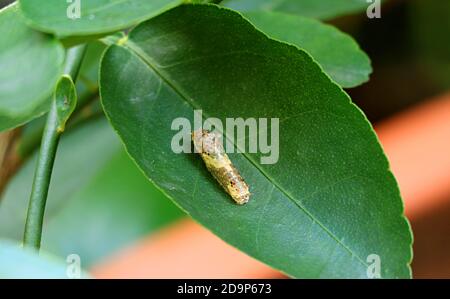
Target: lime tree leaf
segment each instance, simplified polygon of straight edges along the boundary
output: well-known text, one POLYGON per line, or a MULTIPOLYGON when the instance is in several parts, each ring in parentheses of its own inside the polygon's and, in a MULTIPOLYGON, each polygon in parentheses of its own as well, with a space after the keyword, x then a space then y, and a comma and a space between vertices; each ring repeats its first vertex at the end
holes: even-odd
MULTIPOLYGON (((182 216, 182 212, 175 206, 145 178, 126 154, 120 142, 105 119, 99 119, 85 124, 68 131, 64 134, 59 146, 51 183, 45 216, 42 244, 42 248, 51 253, 64 258, 73 253, 80 255, 82 267, 87 268, 94 262, 182 216)), ((21 240, 36 159, 36 153, 25 164, 9 184, 0 202, 0 237, 21 240)))
POLYGON ((339 16, 364 11, 368 8, 371 3, 368 3, 367 0, 226 0, 221 3, 228 7, 236 10, 248 12, 248 11, 263 10, 276 11, 294 14, 321 19, 330 19, 339 16))
POLYGON ((17 5, 12 5, 0 11, 0 34, 1 38, 0 51, 0 131, 18 126, 42 114, 48 110, 51 100, 50 96, 57 80, 62 71, 62 67, 64 59, 64 49, 56 39, 28 28, 24 23, 18 9, 17 5))
POLYGON ((136 27, 125 43, 110 46, 103 57, 100 74, 100 91, 104 109, 130 154, 145 174, 188 214, 227 242, 254 257, 294 277, 366 277, 374 254, 381 258, 381 277, 410 277, 411 236, 397 185, 373 129, 361 112, 339 86, 332 82, 306 52, 268 38, 235 12, 212 5, 183 5, 136 27), (194 109, 202 109, 203 117, 217 117, 225 123, 225 118, 279 118, 279 161, 274 164, 261 164, 262 153, 230 154, 230 158, 250 187, 252 195, 248 204, 240 207, 234 203, 207 171, 198 154, 174 153, 171 147, 172 138, 178 132, 171 129, 173 120, 182 116, 192 122, 194 109))
MULTIPOLYGON (((19 244, 8 240, 0 239, 0 278, 7 279, 39 279, 43 278, 52 279, 59 279, 68 278, 68 263, 64 260, 57 258, 45 253, 39 253, 33 250, 25 249, 19 244)), ((80 278, 86 278, 89 276, 80 270, 80 278)))
POLYGON ((63 75, 57 83, 56 88, 55 86, 54 100, 56 104, 57 126, 57 130, 61 132, 65 131, 65 126, 68 119, 75 109, 77 102, 77 95, 75 85, 72 79, 69 75, 63 75))
POLYGON ((244 14, 256 27, 273 38, 296 45, 312 55, 315 60, 319 63, 327 74, 336 82, 345 88, 355 87, 367 81, 371 72, 370 60, 351 37, 332 26, 324 24, 317 20, 276 12, 260 11, 258 12, 250 12, 244 14))
POLYGON ((184 0, 128 0, 74 1, 48 0, 44 1, 38 0, 20 0, 20 6, 24 15, 28 20, 30 25, 45 32, 52 33, 60 37, 75 36, 79 38, 78 42, 82 41, 81 36, 98 35, 121 30, 153 17, 163 12, 180 4, 184 0))

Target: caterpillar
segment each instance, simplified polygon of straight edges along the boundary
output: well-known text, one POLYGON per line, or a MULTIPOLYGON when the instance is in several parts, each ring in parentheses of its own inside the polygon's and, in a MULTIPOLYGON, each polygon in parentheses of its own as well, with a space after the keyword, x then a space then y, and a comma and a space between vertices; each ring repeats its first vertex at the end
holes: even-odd
POLYGON ((241 176, 239 172, 233 165, 225 151, 221 139, 221 134, 200 129, 191 133, 195 151, 200 154, 208 170, 223 188, 232 198, 237 204, 242 205, 248 202, 251 194, 250 194, 248 185, 241 176))

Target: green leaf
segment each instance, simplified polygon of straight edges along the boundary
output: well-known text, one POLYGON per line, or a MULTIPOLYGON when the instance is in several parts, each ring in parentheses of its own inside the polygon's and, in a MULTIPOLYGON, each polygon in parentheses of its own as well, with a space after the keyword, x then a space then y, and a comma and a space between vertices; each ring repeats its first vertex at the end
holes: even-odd
POLYGON ((56 39, 30 29, 25 25, 16 5, 12 5, 0 11, 0 35, 2 39, 0 47, 0 131, 12 128, 24 123, 42 114, 48 110, 51 100, 50 96, 62 70, 64 58, 64 49, 56 39))
POLYGON ((72 113, 75 109, 77 102, 77 96, 75 86, 70 76, 64 74, 57 83, 54 95, 54 100, 56 104, 57 110, 56 109, 57 114, 58 124, 57 130, 61 132, 64 131, 66 123, 72 113))
MULTIPOLYGON (((182 212, 177 208, 145 178, 126 154, 110 126, 103 118, 67 131, 62 137, 59 147, 52 178, 45 216, 42 243, 42 249, 64 258, 70 254, 75 253, 81 257, 82 267, 88 267, 94 262, 182 216, 182 212)), ((0 236, 11 239, 21 240, 35 163, 36 163, 36 154, 25 164, 8 185, 4 195, 0 200, 0 236)))
POLYGON ((355 87, 367 81, 371 72, 370 60, 351 37, 332 26, 324 24, 316 20, 282 13, 272 12, 260 11, 245 13, 245 16, 259 29, 273 38, 296 45, 312 55, 315 60, 322 66, 324 70, 332 79, 345 88, 355 87))
MULTIPOLYGON (((0 278, 7 279, 39 279, 44 278, 48 279, 63 278, 67 278, 68 264, 64 261, 42 252, 40 254, 32 250, 23 248, 17 243, 7 240, 0 240, 0 278)), ((88 277, 86 273, 81 272, 81 277, 86 278, 88 277)))
POLYGON ((353 105, 341 88, 330 80, 308 54, 292 46, 269 39, 238 14, 230 10, 211 5, 183 5, 140 25, 132 31, 124 44, 110 46, 103 57, 100 74, 100 90, 104 110, 126 146, 128 152, 147 176, 187 213, 227 242, 256 258, 294 277, 366 277, 369 255, 378 254, 382 261, 381 277, 410 277, 411 241, 408 223, 404 217, 399 190, 373 129, 359 109, 353 105), (237 206, 214 180, 197 154, 175 154, 170 147, 175 131, 171 130, 172 120, 183 116, 192 122, 194 109, 202 109, 205 117, 217 117, 225 123, 225 118, 280 118, 280 154, 278 164, 260 164, 261 153, 230 154, 230 158, 249 185, 252 197, 246 206, 237 206))
MULTIPOLYGON (((163 12, 180 4, 184 0, 113 0, 91 1, 77 0, 70 3, 66 1, 56 0, 20 0, 20 6, 24 15, 28 20, 31 26, 48 33, 52 33, 60 37, 75 36, 80 37, 88 35, 98 35, 112 32, 126 28, 153 17, 163 12), (77 9, 79 4, 79 15, 77 9)), ((78 42, 82 42, 81 38, 78 42)))
POLYGON ((330 19, 339 16, 366 10, 370 4, 365 0, 224 0, 223 5, 233 9, 245 12, 252 11, 263 10, 283 12, 321 19, 330 19))

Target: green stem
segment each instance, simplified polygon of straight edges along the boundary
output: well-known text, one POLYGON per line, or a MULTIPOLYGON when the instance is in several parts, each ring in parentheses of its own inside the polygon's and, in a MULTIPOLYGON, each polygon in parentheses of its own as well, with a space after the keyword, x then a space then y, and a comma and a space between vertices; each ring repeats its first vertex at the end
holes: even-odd
POLYGON ((64 73, 67 74, 75 81, 78 75, 84 55, 86 51, 86 45, 80 45, 69 49, 67 52, 66 56, 66 60, 65 64, 64 73))
POLYGON ((40 247, 43 220, 46 202, 50 180, 60 134, 57 130, 57 111, 56 105, 52 103, 51 108, 48 114, 47 121, 41 143, 41 146, 35 173, 33 184, 28 210, 23 241, 25 246, 39 249, 40 247))
MULTIPOLYGON (((55 157, 61 132, 58 128, 59 124, 58 115, 58 107, 53 99, 42 138, 41 145, 35 172, 26 220, 23 242, 24 246, 33 248, 39 250, 41 241, 42 230, 45 208, 48 192, 55 157)), ((85 45, 70 48, 67 52, 66 61, 64 72, 73 78, 77 77, 84 54, 86 49, 85 45)))

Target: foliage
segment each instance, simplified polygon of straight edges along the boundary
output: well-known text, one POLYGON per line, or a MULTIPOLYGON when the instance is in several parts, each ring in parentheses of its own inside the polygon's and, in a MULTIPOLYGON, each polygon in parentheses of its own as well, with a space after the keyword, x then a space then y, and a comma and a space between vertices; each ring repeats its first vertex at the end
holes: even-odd
POLYGON ((40 137, 44 129, 40 120, 28 122, 50 109, 52 92, 58 79, 70 83, 65 90, 78 99, 78 104, 69 120, 55 162, 43 232, 43 248, 63 257, 73 250, 79 252, 86 265, 183 215, 167 199, 174 201, 183 211, 229 243, 250 255, 293 277, 367 277, 368 255, 377 254, 382 260, 381 276, 385 278, 410 277, 411 246, 412 238, 396 182, 371 125, 343 89, 357 86, 367 81, 371 71, 370 60, 351 37, 316 19, 326 19, 367 8, 367 2, 357 0, 319 1, 224 1, 224 6, 177 0, 140 1, 122 0, 90 1, 81 6, 80 18, 68 19, 68 4, 57 0, 22 0, 0 11, 0 30, 5 38, 0 49, 1 82, 0 87, 0 130, 21 127, 20 144, 25 145, 24 165, 10 182, 0 203, 0 236, 19 240, 21 236, 36 155, 36 136, 40 137), (260 164, 261 153, 230 154, 231 158, 250 186, 252 197, 246 206, 236 206, 217 184, 195 154, 175 154, 170 147, 173 134, 171 123, 177 117, 192 119, 194 109, 202 109, 205 117, 280 118, 280 157, 277 164, 260 164), (88 51, 78 76, 63 70, 64 46, 88 43, 88 51), (104 111, 109 121, 99 119, 104 111), (111 125, 121 139, 115 138, 111 125))

